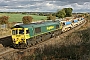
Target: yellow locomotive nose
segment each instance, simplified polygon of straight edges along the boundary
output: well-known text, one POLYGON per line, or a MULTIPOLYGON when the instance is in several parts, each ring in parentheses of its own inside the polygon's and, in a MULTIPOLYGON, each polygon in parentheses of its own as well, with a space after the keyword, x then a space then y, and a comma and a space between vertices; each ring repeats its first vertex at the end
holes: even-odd
POLYGON ((13 40, 13 42, 14 44, 25 43, 25 40, 24 35, 15 35, 17 36, 12 36, 13 40))
POLYGON ((12 30, 12 35, 13 43, 16 44, 25 43, 25 38, 24 29, 22 28, 15 28, 13 29, 12 30))
POLYGON ((17 45, 26 44, 26 39, 30 38, 29 33, 27 33, 28 28, 13 28, 11 32, 12 34, 11 33, 12 37, 13 45, 17 45))

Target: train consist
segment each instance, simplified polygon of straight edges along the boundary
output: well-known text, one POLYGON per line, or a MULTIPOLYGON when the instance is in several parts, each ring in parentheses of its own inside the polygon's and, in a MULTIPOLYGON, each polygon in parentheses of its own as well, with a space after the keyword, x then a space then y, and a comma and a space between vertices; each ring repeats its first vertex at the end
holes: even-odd
POLYGON ((67 21, 66 20, 64 21, 65 20, 61 21, 61 25, 64 26, 62 28, 62 32, 65 32, 71 29, 76 27, 81 24, 85 21, 84 17, 80 17, 80 18, 71 19, 67 21))
POLYGON ((17 48, 22 48, 34 45, 38 43, 46 40, 59 35, 62 33, 60 32, 65 32, 83 23, 85 20, 83 17, 82 17, 75 19, 71 19, 67 21, 65 20, 59 21, 61 20, 51 21, 47 21, 36 23, 25 24, 17 25, 12 28, 11 33, 13 44, 14 47, 17 48))

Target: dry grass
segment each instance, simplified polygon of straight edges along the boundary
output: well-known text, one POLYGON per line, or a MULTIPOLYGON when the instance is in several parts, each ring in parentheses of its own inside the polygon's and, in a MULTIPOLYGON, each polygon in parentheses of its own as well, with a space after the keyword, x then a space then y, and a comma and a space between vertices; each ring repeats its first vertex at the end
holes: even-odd
POLYGON ((7 28, 1 29, 0 27, 0 38, 7 37, 5 36, 10 36, 11 34, 11 28, 13 27, 16 22, 11 22, 13 23, 8 23, 7 26, 7 28))
POLYGON ((11 33, 10 32, 11 29, 1 29, 0 32, 0 38, 7 36, 10 36, 11 33))
POLYGON ((4 47, 2 46, 4 45, 0 44, 0 48, 4 47))

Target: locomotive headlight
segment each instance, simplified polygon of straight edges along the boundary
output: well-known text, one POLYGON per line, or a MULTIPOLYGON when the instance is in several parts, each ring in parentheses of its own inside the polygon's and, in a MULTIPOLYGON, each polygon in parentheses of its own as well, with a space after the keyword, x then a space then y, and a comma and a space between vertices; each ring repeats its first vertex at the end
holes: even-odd
POLYGON ((24 38, 23 38, 21 38, 21 42, 23 42, 24 44, 25 40, 24 38))
POLYGON ((14 39, 13 39, 14 41, 16 40, 14 39))
POLYGON ((16 42, 14 38, 13 41, 14 42, 16 42))
POLYGON ((26 40, 23 38, 21 38, 21 40, 26 40))

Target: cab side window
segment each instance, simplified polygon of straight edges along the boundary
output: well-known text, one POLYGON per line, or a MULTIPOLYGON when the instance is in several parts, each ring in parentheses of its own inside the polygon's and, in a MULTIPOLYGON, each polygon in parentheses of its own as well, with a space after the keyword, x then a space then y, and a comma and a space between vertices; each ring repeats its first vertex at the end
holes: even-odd
POLYGON ((29 34, 29 30, 26 30, 26 34, 29 34))
POLYGON ((15 35, 16 34, 14 29, 13 31, 12 29, 12 35, 15 35))
POLYGON ((19 34, 24 34, 24 30, 19 30, 19 34))
POLYGON ((37 27, 36 29, 35 27, 35 33, 40 33, 41 31, 41 27, 37 27))
POLYGON ((56 29, 59 28, 59 25, 56 25, 56 29))

